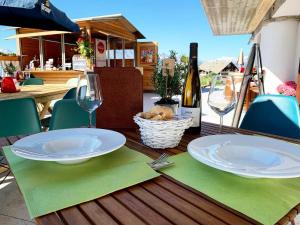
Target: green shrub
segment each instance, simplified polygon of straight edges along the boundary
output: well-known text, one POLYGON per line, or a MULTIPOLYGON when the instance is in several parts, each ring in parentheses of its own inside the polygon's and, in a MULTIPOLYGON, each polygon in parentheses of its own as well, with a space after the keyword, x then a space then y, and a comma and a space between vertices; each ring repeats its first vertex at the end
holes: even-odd
POLYGON ((214 76, 218 74, 216 74, 211 72, 211 73, 208 74, 204 76, 201 76, 200 79, 201 87, 203 87, 210 86, 214 76))
POLYGON ((183 79, 187 72, 188 62, 188 57, 184 56, 178 57, 176 52, 170 49, 170 53, 168 57, 175 60, 174 76, 172 77, 168 75, 169 76, 163 76, 162 69, 162 60, 160 60, 158 56, 158 62, 155 69, 152 79, 156 93, 160 95, 163 99, 171 99, 172 96, 176 95, 180 95, 182 91, 183 79))

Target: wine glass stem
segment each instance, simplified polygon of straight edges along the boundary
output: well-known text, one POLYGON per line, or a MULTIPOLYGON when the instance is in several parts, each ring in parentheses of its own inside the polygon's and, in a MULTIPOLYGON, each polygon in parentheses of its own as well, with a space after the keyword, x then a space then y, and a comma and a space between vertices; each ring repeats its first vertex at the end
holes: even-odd
POLYGON ((89 112, 89 128, 93 127, 92 126, 92 112, 89 112))
POLYGON ((223 115, 220 115, 220 122, 219 133, 223 132, 222 131, 223 121, 223 115))

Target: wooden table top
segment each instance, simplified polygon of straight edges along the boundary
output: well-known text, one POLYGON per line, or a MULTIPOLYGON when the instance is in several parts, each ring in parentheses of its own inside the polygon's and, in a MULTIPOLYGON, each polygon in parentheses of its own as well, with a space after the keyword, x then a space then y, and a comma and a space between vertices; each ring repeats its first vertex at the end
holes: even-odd
POLYGON ((36 100, 40 100, 44 98, 50 98, 46 100, 53 100, 54 97, 50 97, 52 96, 59 97, 64 95, 70 88, 68 87, 64 84, 45 84, 43 85, 32 85, 20 86, 21 91, 20 92, 12 93, 0 93, 0 100, 9 99, 21 98, 28 97, 32 97, 36 99, 36 100))
MULTIPOLYGON (((236 211, 185 185, 163 174, 160 177, 132 186, 97 199, 36 218, 36 222, 40 225, 147 225, 169 225, 173 224, 184 225, 202 224, 209 225, 223 225, 227 224, 242 225, 259 224, 259 223, 236 211)), ((203 121, 201 135, 185 135, 179 145, 175 148, 163 150, 154 150, 141 144, 139 132, 135 130, 126 130, 120 131, 126 135, 127 139, 126 145, 153 158, 157 158, 161 154, 165 152, 172 155, 181 153, 186 151, 187 145, 190 141, 200 136, 214 135, 218 133, 218 125, 204 122, 203 121)), ((283 225, 293 220, 300 211, 300 203, 276 224, 283 225)), ((224 127, 221 133, 231 133, 256 134, 253 132, 228 127, 224 127)), ((12 144, 21 137, 0 138, 0 146, 12 144)), ((283 138, 285 140, 298 143, 298 141, 283 138)))

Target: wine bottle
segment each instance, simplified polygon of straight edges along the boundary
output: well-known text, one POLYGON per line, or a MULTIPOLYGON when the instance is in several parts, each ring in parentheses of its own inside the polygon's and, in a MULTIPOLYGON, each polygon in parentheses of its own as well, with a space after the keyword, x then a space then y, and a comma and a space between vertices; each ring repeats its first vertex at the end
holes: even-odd
POLYGON ((186 75, 182 93, 181 112, 181 116, 189 116, 193 118, 193 124, 190 128, 185 131, 188 133, 200 133, 201 129, 201 88, 198 67, 198 43, 190 43, 190 55, 189 60, 188 71, 186 75))

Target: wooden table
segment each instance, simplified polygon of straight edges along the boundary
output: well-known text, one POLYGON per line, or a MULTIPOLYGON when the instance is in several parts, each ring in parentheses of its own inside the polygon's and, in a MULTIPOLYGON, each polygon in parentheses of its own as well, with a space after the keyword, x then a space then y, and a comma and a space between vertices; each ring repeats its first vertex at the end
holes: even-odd
MULTIPOLYGON (((202 224, 209 225, 223 225, 227 224, 240 225, 260 224, 244 215, 217 202, 201 193, 163 174, 162 176, 151 180, 113 193, 86 203, 81 204, 36 218, 36 222, 40 225, 147 225, 169 225, 173 224, 184 225, 202 224)), ((154 150, 141 144, 139 133, 135 130, 123 130, 122 132, 126 135, 127 139, 126 145, 153 158, 158 157, 161 153, 166 152, 172 155, 181 153, 186 151, 187 143, 201 135, 184 135, 184 136, 178 147, 165 150, 154 150)), ((218 133, 218 125, 203 122, 201 136, 212 135, 218 133)), ((293 220, 300 211, 300 204, 293 209, 276 224, 281 225, 293 220)), ((255 134, 252 132, 226 127, 224 127, 222 133, 233 133, 237 132, 245 134, 255 134)), ((0 145, 4 146, 13 143, 21 137, 11 137, 4 139, 0 139, 0 145)), ((289 139, 284 139, 296 143, 300 142, 289 139)))
POLYGON ((23 98, 27 97, 31 97, 35 99, 36 103, 42 105, 41 107, 38 107, 40 116, 40 118, 44 118, 44 117, 47 112, 49 107, 52 100, 54 100, 62 98, 69 89, 65 84, 45 84, 43 85, 34 85, 20 86, 21 91, 16 93, 0 93, 0 100, 9 99, 23 98))

